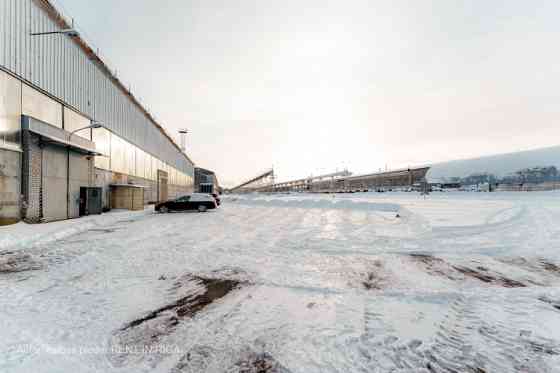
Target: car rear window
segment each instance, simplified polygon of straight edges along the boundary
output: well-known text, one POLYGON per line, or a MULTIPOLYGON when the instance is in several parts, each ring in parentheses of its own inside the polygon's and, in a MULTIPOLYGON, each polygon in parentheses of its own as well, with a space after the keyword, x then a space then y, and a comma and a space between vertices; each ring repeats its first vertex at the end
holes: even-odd
POLYGON ((211 195, 207 194, 192 194, 190 197, 190 201, 193 202, 213 202, 214 200, 214 199, 211 195))

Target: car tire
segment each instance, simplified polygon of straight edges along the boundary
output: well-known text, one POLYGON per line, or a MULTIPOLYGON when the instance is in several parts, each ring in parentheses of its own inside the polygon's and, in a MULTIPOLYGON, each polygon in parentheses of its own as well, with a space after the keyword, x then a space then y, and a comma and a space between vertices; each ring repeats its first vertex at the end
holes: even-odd
POLYGON ((199 205, 198 210, 200 212, 205 212, 207 211, 207 207, 204 205, 199 205))
POLYGON ((159 211, 161 213, 168 213, 169 211, 168 207, 164 206, 160 208, 159 211))

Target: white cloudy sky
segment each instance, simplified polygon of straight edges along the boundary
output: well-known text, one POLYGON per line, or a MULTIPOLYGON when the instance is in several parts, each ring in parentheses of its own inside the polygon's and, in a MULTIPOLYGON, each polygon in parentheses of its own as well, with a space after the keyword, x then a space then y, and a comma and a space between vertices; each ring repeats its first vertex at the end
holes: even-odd
POLYGON ((559 144, 560 134, 560 50, 557 46, 560 35, 560 2, 553 0, 423 0, 338 0, 57 0, 101 50, 171 133, 184 126, 192 130, 188 140, 189 154, 199 166, 214 169, 225 185, 235 183, 273 165, 280 180, 328 172, 346 167, 355 172, 371 172, 387 166, 393 168, 459 158, 519 150, 559 144))

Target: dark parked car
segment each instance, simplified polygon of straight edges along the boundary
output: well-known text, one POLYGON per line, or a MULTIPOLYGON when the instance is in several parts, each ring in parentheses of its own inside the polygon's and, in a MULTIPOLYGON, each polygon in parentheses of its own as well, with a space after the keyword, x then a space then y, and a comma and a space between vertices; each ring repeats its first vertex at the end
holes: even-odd
POLYGON ((221 204, 221 199, 220 199, 218 194, 216 193, 212 193, 211 195, 213 196, 216 201, 217 205, 220 206, 221 204))
POLYGON ((180 197, 174 200, 171 200, 159 203, 155 205, 155 210, 161 213, 165 213, 173 211, 178 211, 197 210, 200 212, 204 212, 209 209, 213 209, 217 208, 217 203, 214 197, 208 194, 197 193, 193 193, 193 194, 180 197))

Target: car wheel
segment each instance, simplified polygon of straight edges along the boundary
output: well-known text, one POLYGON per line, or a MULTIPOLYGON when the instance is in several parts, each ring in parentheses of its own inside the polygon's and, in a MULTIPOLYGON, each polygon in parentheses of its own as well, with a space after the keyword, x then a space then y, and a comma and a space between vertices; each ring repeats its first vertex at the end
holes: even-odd
POLYGON ((168 207, 164 206, 160 208, 159 212, 162 213, 168 213, 169 211, 168 207))
POLYGON ((198 207, 198 211, 201 212, 205 212, 207 211, 207 207, 203 205, 201 205, 198 207))

